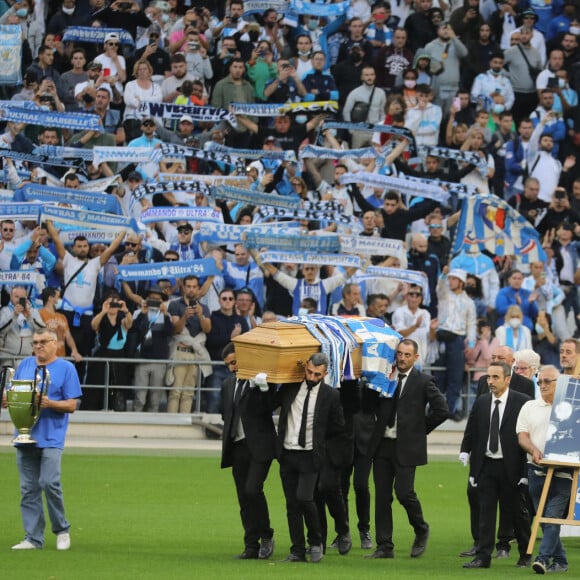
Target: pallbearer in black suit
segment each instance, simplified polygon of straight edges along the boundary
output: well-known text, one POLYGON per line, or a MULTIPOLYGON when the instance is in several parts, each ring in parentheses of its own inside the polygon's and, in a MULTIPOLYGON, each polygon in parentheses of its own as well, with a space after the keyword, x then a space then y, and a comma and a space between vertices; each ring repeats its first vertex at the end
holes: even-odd
POLYGON ((277 404, 280 408, 278 428, 278 439, 282 449, 280 460, 280 474, 285 495, 289 530, 292 547, 286 562, 306 562, 306 544, 304 525, 307 529, 307 537, 311 550, 311 563, 320 562, 323 556, 322 535, 320 521, 314 497, 314 493, 320 470, 326 460, 335 465, 340 465, 343 452, 334 441, 343 439, 345 427, 339 392, 323 382, 329 363, 328 357, 321 352, 310 356, 305 369, 305 379, 302 383, 283 385, 277 395, 277 404))
POLYGON ((398 500, 405 509, 410 523, 415 530, 415 538, 411 551, 411 557, 420 557, 425 551, 429 534, 429 526, 423 516, 422 508, 414 488, 415 468, 427 463, 427 435, 449 417, 449 411, 445 399, 436 386, 432 377, 417 370, 414 365, 419 356, 417 343, 409 338, 400 342, 396 350, 397 389, 393 398, 376 398, 376 424, 368 447, 369 455, 373 457, 373 471, 375 487, 375 517, 377 549, 366 558, 394 558, 392 507, 393 487, 398 500))
POLYGON ((516 433, 516 423, 521 407, 531 398, 510 388, 511 366, 504 362, 492 362, 488 368, 488 383, 490 392, 477 398, 470 414, 461 448, 470 453, 470 476, 477 489, 480 507, 479 518, 479 544, 474 560, 463 565, 464 568, 489 568, 493 551, 498 503, 505 514, 510 514, 518 544, 520 557, 516 563, 516 567, 529 567, 532 559, 526 554, 530 533, 530 519, 525 499, 527 478, 526 455, 519 445, 516 433))
POLYGON ((242 559, 265 559, 271 556, 274 548, 273 531, 270 525, 269 510, 263 487, 272 461, 276 456, 276 434, 272 417, 272 410, 275 391, 275 385, 268 386, 265 382, 258 387, 253 381, 237 379, 235 374, 238 370, 234 346, 231 342, 224 349, 222 353, 225 364, 233 374, 223 382, 221 395, 222 416, 224 424, 221 468, 231 467, 236 488, 244 534, 244 550, 237 558, 242 559))

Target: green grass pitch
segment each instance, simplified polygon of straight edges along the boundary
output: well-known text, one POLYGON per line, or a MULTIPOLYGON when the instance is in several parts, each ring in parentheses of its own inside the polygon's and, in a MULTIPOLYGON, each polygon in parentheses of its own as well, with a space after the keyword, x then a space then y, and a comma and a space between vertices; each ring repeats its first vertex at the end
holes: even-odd
MULTIPOLYGON (((467 471, 455 461, 434 459, 429 465, 418 470, 417 489, 432 533, 426 555, 416 560, 408 557, 413 535, 401 506, 395 504, 395 560, 364 560, 355 525, 353 529, 354 549, 345 557, 330 549, 320 565, 279 563, 289 552, 289 540, 277 463, 272 466, 266 489, 276 541, 274 558, 267 561, 238 561, 233 558, 243 550, 241 525, 230 470, 220 470, 218 456, 178 452, 143 452, 131 455, 126 452, 92 452, 68 449, 63 456, 63 481, 68 518, 71 522, 72 549, 68 552, 56 552, 54 535, 49 531, 43 551, 12 552, 9 547, 23 538, 18 504, 19 496, 14 450, 4 447, 0 452, 0 487, 2 498, 0 537, 0 577, 4 580, 66 580, 231 579, 292 579, 421 578, 441 579, 478 576, 493 578, 531 578, 534 572, 515 568, 516 552, 515 545, 510 559, 492 562, 492 569, 485 571, 462 570, 458 553, 471 546, 465 490, 467 471)), ((565 539, 570 561, 569 578, 580 575, 580 539, 565 539)), ((351 501, 351 521, 356 521, 351 501)))

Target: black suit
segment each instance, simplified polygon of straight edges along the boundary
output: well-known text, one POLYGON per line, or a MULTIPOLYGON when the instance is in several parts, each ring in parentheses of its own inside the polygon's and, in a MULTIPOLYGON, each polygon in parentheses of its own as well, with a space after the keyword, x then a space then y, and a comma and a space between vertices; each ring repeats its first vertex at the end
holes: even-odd
POLYGON ((376 423, 368 448, 369 455, 373 457, 373 471, 375 486, 375 520, 377 549, 391 553, 394 547, 392 539, 393 529, 392 515, 393 485, 397 499, 405 509, 416 536, 425 536, 430 528, 423 518, 421 505, 414 489, 414 480, 416 467, 427 463, 427 435, 449 417, 449 411, 445 399, 436 386, 432 377, 413 368, 406 379, 402 392, 396 404, 396 439, 388 438, 384 436, 395 402, 394 398, 377 398, 376 415, 376 423), (427 413, 425 409, 429 405, 427 413))
POLYGON ((244 532, 245 552, 257 554, 260 538, 271 539, 274 532, 270 526, 269 511, 263 488, 272 461, 276 455, 276 434, 272 418, 272 409, 275 386, 270 386, 269 392, 261 392, 258 387, 250 388, 247 384, 239 401, 235 403, 236 378, 232 376, 227 378, 222 385, 221 395, 222 415, 224 422, 221 468, 232 467, 244 532), (245 437, 239 441, 235 441, 237 425, 233 425, 234 418, 239 416, 245 437))
MULTIPOLYGON (((511 514, 504 514, 500 509, 500 516, 498 530, 497 534, 498 538, 496 545, 496 550, 504 550, 509 552, 511 548, 510 543, 514 536, 514 526, 511 518, 511 514)), ((478 492, 477 488, 468 483, 467 493, 470 510, 470 515, 471 531, 475 546, 479 545, 479 509, 480 511, 478 492)), ((524 394, 533 399, 535 392, 535 387, 533 381, 519 374, 513 373, 510 380, 510 389, 524 394)), ((481 376, 478 382, 477 397, 489 393, 488 374, 481 376)), ((462 445, 461 452, 466 451, 462 445)))
POLYGON ((304 523, 308 531, 308 541, 311 546, 317 546, 323 543, 319 516, 314 499, 314 492, 320 470, 327 461, 334 465, 343 465, 345 451, 340 443, 344 441, 345 427, 339 392, 323 382, 318 387, 314 409, 312 436, 312 450, 291 450, 283 448, 288 428, 288 421, 292 406, 303 383, 283 385, 278 392, 276 399, 276 406, 281 406, 278 425, 278 441, 282 452, 280 458, 280 474, 285 495, 289 530, 292 545, 291 553, 302 558, 305 554, 304 523))
POLYGON ((479 516, 479 544, 476 558, 489 564, 494 545, 497 506, 499 501, 501 511, 510 515, 518 542, 520 556, 525 556, 530 535, 530 523, 529 514, 518 485, 519 480, 527 477, 526 462, 526 454, 519 445, 516 433, 516 424, 520 409, 531 398, 510 388, 501 421, 499 437, 503 459, 493 459, 486 457, 490 432, 492 394, 488 393, 477 398, 470 414, 461 448, 470 454, 470 477, 474 477, 480 505, 479 516))

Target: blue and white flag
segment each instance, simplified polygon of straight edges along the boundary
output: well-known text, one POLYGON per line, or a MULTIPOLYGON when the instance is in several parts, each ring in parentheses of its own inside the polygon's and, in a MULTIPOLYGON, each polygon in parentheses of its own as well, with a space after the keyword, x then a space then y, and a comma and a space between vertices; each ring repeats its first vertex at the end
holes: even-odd
POLYGON ((37 280, 38 272, 35 270, 20 270, 16 271, 6 271, 0 272, 0 285, 30 285, 32 286, 37 284, 37 280))
POLYGON ((453 250, 454 254, 470 247, 476 246, 481 250, 487 249, 491 254, 499 256, 517 255, 524 264, 540 261, 546 262, 546 255, 540 241, 539 233, 529 222, 503 200, 493 195, 476 195, 465 199, 458 225, 453 250))
POLYGON ((254 14, 262 14, 269 9, 275 9, 278 14, 283 14, 286 10, 288 6, 287 0, 244 0, 243 5, 243 16, 254 14))
POLYGON ((135 220, 105 213, 85 210, 80 210, 54 206, 44 206, 41 213, 42 221, 50 220, 75 226, 105 230, 111 230, 120 233, 121 231, 130 229, 138 233, 140 232, 139 226, 135 220))
POLYGON ((329 254, 302 252, 267 251, 260 254, 261 262, 268 263, 313 264, 323 266, 329 265, 336 266, 340 266, 348 268, 361 268, 360 258, 358 256, 343 254, 329 254))
POLYGON ((77 229, 71 230, 67 229, 59 232, 59 239, 66 245, 73 245, 75 238, 81 236, 86 238, 89 243, 98 243, 109 244, 114 241, 117 236, 117 232, 114 230, 102 230, 104 231, 93 229, 77 229))
POLYGON ((340 223, 346 225, 353 225, 359 222, 354 216, 346 215, 339 211, 299 208, 301 209, 289 209, 277 207, 259 207, 257 212, 254 217, 254 222, 257 223, 269 219, 286 219, 297 220, 318 221, 325 220, 340 223))
POLYGON ((22 55, 22 29, 20 25, 0 25, 0 49, 1 53, 0 64, 0 85, 9 85, 11 86, 20 85, 22 81, 21 73, 22 55))
POLYGON ((311 15, 321 17, 335 17, 346 14, 351 4, 351 0, 346 0, 341 2, 330 4, 313 3, 302 0, 290 0, 289 9, 292 11, 302 15, 311 15))
MULTIPOLYGON (((0 119, 13 122, 39 126, 71 129, 75 131, 91 130, 102 133, 104 130, 99 116, 94 114, 51 111, 40 108, 34 109, 17 106, 7 107, 3 105, 0 109, 0 119)), ((19 103, 17 100, 13 103, 19 103)))
POLYGON ((276 232, 270 234, 254 231, 248 231, 246 235, 245 246, 252 249, 267 248, 271 250, 295 251, 308 252, 336 252, 340 251, 340 241, 337 235, 303 236, 282 236, 276 232))
POLYGON ((373 255, 384 256, 393 256, 402 259, 406 253, 403 242, 400 240, 369 236, 356 236, 340 235, 340 251, 344 253, 349 253, 360 254, 369 256, 373 255))
POLYGON ((200 225, 199 234, 199 240, 219 245, 228 244, 245 243, 246 232, 255 231, 270 235, 291 236, 298 237, 301 233, 300 224, 297 222, 285 222, 282 224, 263 224, 241 225, 226 224, 211 222, 205 222, 200 225))
POLYGON ((219 162, 234 166, 241 170, 245 170, 245 165, 242 159, 238 155, 229 154, 206 150, 198 149, 177 144, 163 143, 158 151, 160 152, 163 157, 172 156, 192 157, 210 162, 219 162))
POLYGON ((166 119, 164 120, 178 120, 184 115, 189 115, 194 120, 202 122, 214 122, 227 121, 233 127, 237 127, 237 122, 234 115, 226 109, 217 107, 192 105, 181 105, 172 103, 144 102, 140 106, 139 111, 140 115, 166 119))
POLYGON ((454 160, 474 165, 481 170, 487 170, 488 166, 486 157, 479 154, 479 152, 473 151, 464 151, 456 149, 423 145, 419 149, 419 154, 425 157, 429 156, 454 160))
POLYGON ((128 147, 106 146, 95 146, 93 149, 93 164, 97 166, 104 162, 146 163, 153 161, 158 161, 161 157, 161 153, 158 148, 142 147, 128 147))
POLYGON ((282 111, 284 104, 276 103, 230 103, 230 111, 236 115, 243 115, 257 117, 269 117, 280 116, 284 114, 282 111))
POLYGON ((355 183, 362 183, 374 187, 390 188, 411 196, 417 196, 432 199, 446 205, 449 199, 449 193, 436 185, 424 183, 420 185, 408 180, 402 178, 366 172, 359 172, 355 173, 347 173, 339 177, 340 184, 355 183))
POLYGON ((227 186, 220 185, 215 188, 215 197, 218 199, 223 199, 231 201, 236 201, 249 204, 256 206, 267 206, 279 208, 294 209, 300 208, 301 200, 298 196, 282 196, 275 193, 267 193, 227 186))
POLYGON ((6 203, 0 203, 0 220, 10 219, 11 220, 24 220, 37 221, 44 204, 36 203, 19 203, 10 202, 6 203))
POLYGON ((200 222, 206 221, 215 222, 223 222, 223 216, 220 210, 209 207, 154 207, 146 210, 142 213, 140 218, 143 223, 150 223, 162 221, 177 221, 200 222))
POLYGON ((115 196, 103 193, 93 192, 84 192, 80 190, 29 183, 14 192, 14 202, 37 200, 47 202, 66 203, 83 206, 88 209, 99 210, 103 212, 119 215, 123 214, 119 201, 115 196))
POLYGON ((386 277, 406 283, 420 286, 422 288, 423 296, 423 302, 426 306, 430 304, 430 293, 427 275, 425 272, 412 270, 404 270, 399 268, 395 268, 375 266, 370 266, 365 270, 363 275, 359 277, 363 279, 367 278, 374 279, 377 277, 386 277))
POLYGON ((82 159, 86 161, 93 161, 93 151, 90 149, 86 149, 78 147, 66 147, 50 145, 39 145, 33 149, 32 154, 39 155, 55 158, 67 158, 82 159))
POLYGON ((397 346, 403 337, 381 320, 374 318, 344 318, 344 324, 360 339, 361 357, 361 378, 366 379, 368 387, 380 393, 383 398, 393 397, 398 382, 393 378, 393 366, 395 362, 397 346))
POLYGON ((132 196, 138 200, 148 195, 160 194, 172 192, 197 193, 201 193, 207 197, 212 195, 212 186, 199 181, 176 182, 160 182, 143 184, 139 186, 132 192, 132 196))
POLYGON ((70 26, 65 29, 62 42, 81 43, 104 44, 106 35, 110 33, 118 34, 121 44, 134 45, 135 43, 131 35, 127 30, 120 28, 92 27, 76 26, 70 26))
POLYGON ((173 262, 163 262, 139 264, 122 265, 118 265, 117 268, 120 278, 125 281, 154 280, 173 278, 183 278, 190 275, 194 275, 201 278, 220 274, 215 261, 212 257, 207 259, 173 262))
POLYGON ((331 159, 335 159, 354 158, 358 159, 363 158, 376 158, 376 151, 371 147, 347 150, 328 148, 311 145, 307 145, 300 150, 299 155, 300 159, 310 158, 331 159))
POLYGON ((171 182, 200 182, 212 185, 230 185, 236 187, 241 187, 245 185, 250 186, 251 180, 245 175, 215 175, 195 174, 173 173, 159 173, 158 176, 159 181, 168 183, 171 182))
POLYGON ((263 158, 270 159, 278 159, 284 161, 296 162, 296 156, 295 152, 291 150, 285 151, 266 151, 261 149, 257 150, 253 149, 239 149, 237 148, 224 146, 216 143, 210 143, 206 150, 210 151, 214 151, 240 157, 247 159, 254 159, 258 160, 263 158))
POLYGON ((38 155, 26 153, 22 153, 8 149, 0 149, 0 158, 9 158, 15 161, 28 162, 37 165, 49 165, 61 167, 75 168, 79 166, 78 161, 74 160, 66 160, 52 157, 45 155, 38 155))

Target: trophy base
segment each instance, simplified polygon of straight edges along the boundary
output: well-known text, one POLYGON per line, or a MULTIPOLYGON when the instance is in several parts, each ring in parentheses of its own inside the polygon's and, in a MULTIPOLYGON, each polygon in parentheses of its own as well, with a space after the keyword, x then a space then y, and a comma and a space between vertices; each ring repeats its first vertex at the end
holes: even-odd
POLYGON ((37 441, 31 438, 29 434, 20 434, 12 440, 12 443, 17 444, 33 444, 37 443, 37 441))

